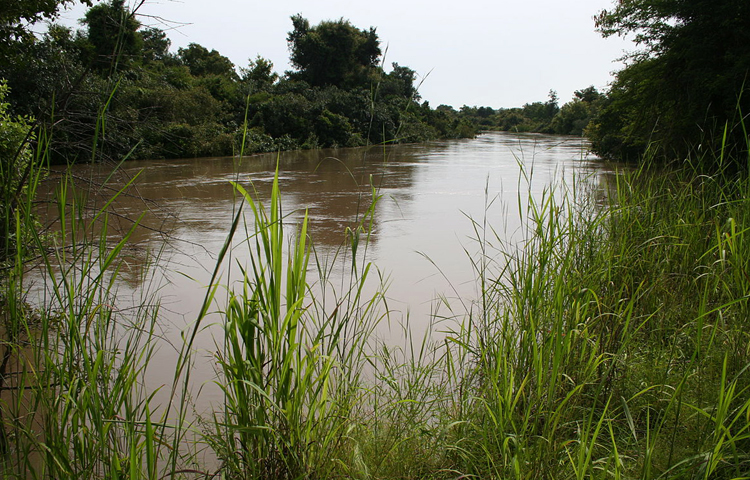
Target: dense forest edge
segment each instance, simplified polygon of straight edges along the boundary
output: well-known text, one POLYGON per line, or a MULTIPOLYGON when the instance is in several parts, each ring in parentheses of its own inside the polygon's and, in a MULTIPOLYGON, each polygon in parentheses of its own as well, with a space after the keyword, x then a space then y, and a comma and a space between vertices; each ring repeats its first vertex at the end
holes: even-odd
POLYGON ((218 52, 194 43, 170 53, 170 41, 161 29, 141 26, 135 11, 129 11, 123 0, 94 4, 81 20, 83 28, 77 31, 52 23, 40 39, 25 31, 10 37, 0 47, 0 77, 5 79, 12 92, 7 99, 13 114, 33 117, 54 133, 51 145, 52 162, 71 162, 113 158, 173 158, 238 155, 240 151, 248 153, 327 147, 345 147, 423 141, 432 139, 474 137, 478 127, 451 108, 432 109, 417 93, 417 72, 393 62, 388 73, 383 69, 380 42, 374 27, 362 31, 345 20, 325 21, 313 27, 299 15, 292 17, 288 41, 293 71, 277 74, 271 62, 258 56, 239 68, 218 52))
POLYGON ((420 74, 394 61, 387 74, 376 28, 360 29, 343 19, 326 21, 312 27, 301 15, 293 16, 287 38, 293 70, 278 75, 270 61, 257 55, 239 68, 219 52, 194 43, 171 53, 169 39, 162 29, 141 25, 137 9, 130 11, 122 0, 93 4, 81 20, 81 30, 50 23, 42 36, 32 34, 32 27, 42 20, 53 21, 58 10, 73 0, 23 3, 0 14, 0 75, 12 92, 6 97, 10 114, 33 118, 52 134, 50 160, 65 163, 103 158, 167 158, 217 156, 306 148, 341 147, 471 137, 483 129, 588 136, 594 153, 611 160, 636 162, 648 150, 658 149, 664 158, 681 159, 696 147, 719 149, 727 126, 728 144, 743 147, 742 114, 750 110, 750 99, 743 93, 747 79, 747 8, 739 2, 705 3, 696 1, 680 6, 632 2, 595 17, 596 28, 604 35, 631 35, 639 48, 624 57, 626 64, 605 93, 592 86, 582 88, 563 106, 553 89, 545 101, 534 101, 515 108, 431 106, 419 96, 420 74))
MULTIPOLYGON (((746 91, 750 68, 750 2, 743 0, 621 0, 594 18, 601 35, 631 35, 637 47, 605 93, 588 86, 560 108, 556 94, 516 109, 430 107, 418 97, 416 72, 395 64, 385 73, 376 31, 359 29, 343 19, 312 25, 297 14, 288 37, 294 70, 278 76, 269 61, 258 57, 238 72, 226 57, 195 44, 171 54, 165 32, 143 27, 121 0, 91 3, 80 32, 53 25, 43 37, 33 35, 31 25, 54 17, 70 0, 21 0, 0 11, 0 459, 0 477, 11 479, 474 479, 668 479, 737 480, 750 478, 750 273, 750 101, 746 91), (69 173, 57 177, 50 208, 58 213, 54 229, 39 219, 37 189, 49 176, 49 164, 250 153, 269 150, 386 144, 471 136, 483 129, 586 135, 600 157, 618 161, 612 174, 551 185, 540 194, 517 195, 524 243, 510 245, 479 218, 470 223, 480 253, 472 257, 478 298, 440 304, 456 322, 436 341, 428 335, 398 349, 373 336, 378 323, 389 321, 384 287, 368 298, 364 285, 378 275, 361 252, 371 233, 368 220, 380 197, 376 189, 340 249, 351 264, 344 290, 316 297, 310 285, 327 282, 328 271, 317 263, 305 216, 293 225, 283 211, 277 173, 269 199, 261 201, 241 181, 227 186, 236 208, 201 307, 178 346, 173 382, 149 392, 146 379, 161 345, 158 288, 127 309, 118 306, 117 277, 133 251, 129 242, 139 219, 114 239, 107 229, 116 196, 132 194, 137 178, 127 180, 121 190, 85 184, 69 173), (221 317, 221 343, 212 354, 224 402, 194 421, 192 366, 200 360, 193 345, 211 313, 221 317), (231 285, 221 272, 235 239, 247 244, 252 260, 231 285), (31 268, 48 272, 46 304, 29 301, 31 268)), ((522 163, 519 187, 533 174, 522 163)))

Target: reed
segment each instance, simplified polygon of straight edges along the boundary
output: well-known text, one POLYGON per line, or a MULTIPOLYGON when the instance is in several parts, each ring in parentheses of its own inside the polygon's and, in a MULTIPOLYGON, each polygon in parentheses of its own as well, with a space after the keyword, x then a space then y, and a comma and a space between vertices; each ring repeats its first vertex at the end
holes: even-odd
MULTIPOLYGON (((310 257, 307 235, 307 214, 303 219, 296 235, 289 237, 281 209, 278 172, 274 179, 268 211, 239 183, 233 185, 252 211, 251 228, 246 225, 243 243, 250 251, 250 265, 238 265, 243 280, 231 288, 227 307, 221 311, 224 321, 224 349, 218 354, 223 376, 220 381, 226 397, 226 411, 220 417, 215 443, 224 462, 226 473, 234 478, 326 478, 337 465, 336 460, 344 449, 352 422, 350 418, 358 400, 361 370, 365 362, 365 342, 377 319, 374 307, 377 297, 364 301, 361 296, 369 267, 355 277, 349 292, 335 299, 332 307, 320 299, 310 298, 311 284, 307 279, 310 257)), ((356 271, 356 247, 352 248, 352 269, 356 271)), ((352 233, 352 244, 356 246, 359 229, 352 233)), ((244 210, 240 207, 236 215, 241 218, 244 210)))
MULTIPOLYGON (((558 194, 548 189, 542 197, 518 202, 527 221, 522 246, 507 245, 475 262, 483 294, 466 331, 476 333, 457 335, 459 345, 470 350, 476 367, 466 379, 466 416, 453 447, 460 455, 462 472, 479 476, 526 478, 663 477, 743 478, 748 472, 747 458, 741 453, 747 446, 747 388, 748 353, 746 253, 739 251, 744 247, 747 177, 722 173, 706 176, 689 167, 679 171, 621 171, 606 188, 609 204, 604 208, 592 208, 595 191, 580 196, 574 188, 558 194)), ((501 238, 493 238, 493 244, 502 245, 501 238)))
MULTIPOLYGON (((76 188, 70 175, 62 175, 51 203, 57 211, 57 233, 45 233, 38 220, 36 191, 47 174, 48 134, 43 131, 36 133, 35 149, 30 143, 23 148, 30 151, 16 189, 4 189, 3 204, 14 206, 5 226, 15 230, 10 258, 2 279, 3 360, 2 369, 2 418, 3 460, 0 466, 3 478, 132 478, 162 478, 170 457, 183 455, 163 446, 178 428, 167 424, 164 412, 152 403, 154 392, 145 390, 145 374, 157 343, 155 336, 159 303, 149 296, 129 306, 118 300, 118 276, 129 240, 139 223, 134 221, 130 230, 113 242, 110 236, 108 208, 130 183, 99 205, 89 202, 88 193, 76 188), (44 283, 33 285, 27 275, 33 269, 46 271, 44 283), (42 300, 27 301, 32 292, 42 300)), ((25 143, 35 138, 28 134, 25 143)))

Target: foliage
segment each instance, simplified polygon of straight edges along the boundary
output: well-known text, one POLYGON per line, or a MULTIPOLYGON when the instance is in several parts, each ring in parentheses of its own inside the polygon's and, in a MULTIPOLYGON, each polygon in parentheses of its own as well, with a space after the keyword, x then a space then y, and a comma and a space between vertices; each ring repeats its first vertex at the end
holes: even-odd
POLYGON ((554 133, 566 135, 575 135, 579 136, 583 135, 591 120, 597 115, 604 96, 597 91, 592 85, 586 89, 575 91, 573 100, 563 105, 552 120, 550 128, 554 133))
POLYGON ((290 62, 297 69, 290 77, 304 81, 314 87, 335 86, 344 88, 361 87, 368 87, 375 72, 381 53, 379 42, 375 29, 359 30, 343 19, 336 21, 325 21, 314 27, 310 26, 308 20, 296 14, 292 19, 294 29, 289 33, 287 38, 291 54, 290 62))
POLYGON ((124 249, 137 224, 114 242, 109 241, 108 207, 123 190, 118 191, 99 209, 86 201, 89 192, 77 191, 71 176, 59 178, 57 193, 51 208, 58 211, 59 236, 44 236, 34 219, 35 189, 40 179, 36 161, 23 201, 18 204, 16 229, 27 242, 20 243, 0 284, 0 320, 2 324, 2 361, 0 365, 0 386, 3 390, 3 401, 0 405, 0 468, 3 478, 157 478, 167 471, 174 472, 173 461, 182 465, 179 439, 184 439, 182 422, 171 418, 167 427, 168 408, 156 413, 157 407, 152 402, 155 392, 145 392, 144 375, 154 353, 157 311, 149 297, 131 309, 120 310, 114 306, 117 300, 116 280, 123 262, 128 262, 124 249), (46 273, 44 302, 31 307, 23 301, 30 285, 25 277, 30 266, 27 257, 32 250, 46 273))
POLYGON ((665 153, 667 157, 684 159, 690 147, 700 144, 718 150, 724 141, 725 148, 746 150, 746 136, 740 123, 743 114, 750 110, 750 100, 743 93, 750 68, 750 4, 735 0, 708 1, 704 0, 677 1, 634 0, 620 3, 614 9, 602 11, 596 18, 598 28, 604 36, 634 34, 636 43, 644 49, 629 55, 627 67, 618 73, 607 99, 590 133, 594 149, 601 155, 612 158, 624 157, 635 159, 648 147, 665 153), (723 140, 725 124, 729 126, 727 141, 723 140))
POLYGON ((5 80, 0 80, 0 229, 0 267, 5 268, 4 261, 15 254, 18 240, 16 209, 24 191, 27 180, 33 176, 32 163, 34 157, 32 145, 35 138, 32 132, 32 119, 28 118, 11 116, 9 112, 9 103, 5 101, 9 93, 9 89, 5 80))
MULTIPOLYGON (((68 5, 76 2, 76 0, 16 0, 4 2, 0 11, 0 65, 5 64, 15 58, 18 49, 23 49, 28 45, 34 43, 34 35, 31 30, 31 26, 38 22, 45 20, 53 20, 58 14, 60 9, 68 5)), ((92 2, 88 0, 82 0, 81 3, 91 6, 92 2)))
POLYGON ((415 70, 393 63, 390 73, 379 67, 380 49, 375 29, 359 30, 343 19, 312 26, 299 15, 292 18, 294 29, 289 36, 297 70, 280 77, 270 61, 258 56, 237 72, 233 63, 218 52, 194 43, 171 54, 166 33, 155 27, 143 27, 123 0, 111 0, 89 9, 82 23, 87 29, 76 32, 53 24, 43 38, 28 43, 11 64, 0 66, 15 94, 10 100, 12 112, 31 113, 55 132, 49 152, 52 162, 130 158, 165 158, 228 155, 244 150, 253 152, 295 148, 345 147, 388 142, 415 142, 441 137, 471 137, 477 130, 471 122, 432 114, 427 104, 419 105, 415 70), (244 136, 245 123, 253 135, 244 136))
POLYGON ((355 313, 341 303, 329 317, 317 317, 318 308, 325 310, 326 306, 308 297, 310 290, 307 275, 310 252, 307 235, 307 216, 303 219, 298 233, 285 255, 285 225, 279 196, 277 171, 267 212, 239 183, 234 186, 252 211, 254 227, 245 240, 251 253, 251 266, 241 269, 244 280, 238 291, 232 292, 225 312, 225 347, 218 357, 224 375, 222 387, 226 396, 225 428, 218 429, 216 441, 230 478, 326 478, 325 473, 336 467, 330 456, 343 448, 353 400, 345 391, 357 387, 346 379, 359 379, 362 358, 358 356, 369 331, 364 317, 360 317, 362 333, 346 337, 347 323, 355 313))
MULTIPOLYGON (((750 437, 750 391, 747 387, 750 357, 747 347, 747 294, 745 245, 748 178, 724 172, 708 177, 689 167, 681 171, 644 170, 619 173, 580 190, 560 184, 519 202, 519 214, 526 219, 521 245, 507 244, 485 220, 473 223, 480 253, 474 259, 481 296, 467 314, 467 322, 450 336, 452 364, 455 368, 457 385, 446 394, 454 401, 444 422, 450 433, 435 427, 430 438, 440 437, 455 455, 442 458, 441 468, 460 476, 484 478, 743 478, 750 467, 746 451, 750 437)), ((718 163, 730 164, 729 159, 715 158, 718 163)))
POLYGON ((393 97, 411 100, 419 101, 420 99, 415 82, 417 78, 417 73, 413 70, 405 66, 401 66, 397 63, 393 62, 391 71, 384 77, 379 86, 379 93, 385 97, 393 97))
POLYGON ((146 27, 141 30, 141 34, 143 45, 143 50, 142 54, 144 63, 157 62, 168 62, 170 58, 169 48, 171 43, 165 32, 157 28, 151 27, 146 27))
POLYGON ((523 107, 495 110, 490 107, 473 107, 463 106, 460 111, 461 116, 483 129, 522 132, 536 132, 565 135, 583 135, 590 122, 598 113, 604 97, 595 87, 591 86, 576 91, 572 100, 559 108, 557 93, 551 90, 547 102, 539 102, 527 103, 523 107))
POLYGON ((122 68, 127 68, 129 64, 139 58, 142 53, 143 41, 141 34, 137 32, 141 24, 135 19, 135 12, 131 12, 126 8, 124 0, 111 0, 110 2, 96 5, 87 11, 82 22, 87 28, 87 38, 89 45, 87 53, 89 63, 104 74, 112 74, 122 68))
POLYGON ((536 102, 529 104, 525 104, 523 107, 523 115, 533 122, 542 123, 550 123, 559 110, 557 93, 550 90, 548 102, 536 102))
POLYGON ((259 92, 269 92, 278 79, 278 75, 273 70, 273 63, 258 55, 255 60, 250 60, 247 68, 241 68, 241 80, 242 84, 246 85, 247 91, 247 95, 253 94, 259 92))
POLYGON ((236 73, 234 69, 234 65, 228 58, 223 56, 215 50, 210 51, 204 47, 194 43, 190 43, 187 48, 180 48, 178 51, 178 57, 184 65, 189 68, 191 75, 198 77, 210 75, 214 75, 231 79, 236 79, 236 73))

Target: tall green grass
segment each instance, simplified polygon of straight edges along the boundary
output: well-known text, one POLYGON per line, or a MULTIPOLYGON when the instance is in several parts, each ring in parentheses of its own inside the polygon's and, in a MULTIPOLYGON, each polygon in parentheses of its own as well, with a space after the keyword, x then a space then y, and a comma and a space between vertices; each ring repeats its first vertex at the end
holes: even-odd
MULTIPOLYGON (((313 296, 312 283, 307 279, 311 252, 307 236, 307 214, 303 218, 296 235, 290 235, 281 208, 277 171, 273 184, 268 210, 239 183, 233 185, 241 195, 242 205, 236 214, 236 224, 243 216, 243 208, 248 205, 253 213, 246 224, 242 244, 249 249, 249 265, 237 264, 242 280, 229 286, 228 304, 221 312, 224 322, 223 349, 218 352, 222 375, 219 382, 225 394, 225 412, 217 412, 216 433, 210 438, 223 462, 224 473, 233 478, 326 478, 342 463, 352 423, 352 412, 358 407, 362 370, 367 359, 367 339, 378 319, 379 312, 374 307, 379 297, 364 299, 361 294, 369 268, 366 264, 361 275, 354 275, 349 290, 328 300, 320 292, 327 288, 327 271, 321 271, 318 299, 313 296)), ((352 246, 358 243, 356 236, 365 230, 351 230, 352 246)), ((351 257, 353 273, 359 260, 355 250, 351 257)))
POLYGON ((2 366, 3 390, 0 405, 2 416, 3 459, 0 469, 3 478, 67 478, 76 479, 107 478, 152 479, 164 477, 170 458, 184 454, 164 447, 180 426, 166 424, 165 410, 152 403, 155 392, 146 390, 145 373, 157 344, 155 336, 159 302, 149 297, 134 305, 126 305, 118 299, 118 275, 130 237, 139 224, 136 218, 130 230, 114 241, 110 236, 108 209, 129 184, 99 205, 91 202, 87 191, 77 189, 70 175, 62 175, 50 202, 56 211, 58 231, 44 234, 37 216, 36 192, 46 173, 47 148, 43 131, 25 170, 25 185, 13 191, 14 217, 9 224, 15 229, 13 254, 2 280, 2 306, 4 359, 2 366), (45 271, 44 282, 33 284, 29 271, 45 271))
POLYGON ((524 244, 519 248, 508 245, 476 263, 483 293, 479 308, 470 319, 473 334, 455 335, 461 349, 469 349, 476 364, 463 397, 468 415, 459 422, 454 446, 464 473, 492 478, 743 478, 748 476, 750 414, 747 370, 750 363, 747 305, 747 261, 750 252, 744 251, 748 180, 745 176, 703 175, 688 167, 677 171, 626 171, 612 177, 613 184, 604 186, 610 203, 604 208, 593 208, 594 191, 580 195, 575 188, 556 196, 550 189, 540 198, 529 198, 521 214, 527 219, 524 244))
POLYGON ((447 324, 436 315, 423 338, 414 338, 406 322, 403 346, 378 340, 372 335, 379 321, 390 314, 381 289, 365 295, 377 275, 364 254, 373 206, 350 232, 343 257, 350 275, 344 290, 333 289, 330 264, 316 254, 304 214, 296 225, 283 211, 277 175, 269 199, 259 199, 251 187, 233 184, 241 202, 193 330, 185 333, 169 405, 157 405, 145 379, 157 342, 158 300, 148 299, 126 310, 117 300, 117 275, 131 232, 113 242, 108 233, 110 198, 92 210, 67 176, 57 187, 59 234, 41 236, 34 214, 34 187, 43 176, 44 145, 31 164, 29 195, 16 199, 13 224, 18 242, 3 280, 4 349, 2 406, 3 478, 514 478, 673 478, 750 479, 750 329, 748 323, 750 178, 727 171, 707 173, 691 167, 631 170, 549 186, 540 196, 520 195, 516 200, 523 227, 514 244, 485 219, 470 221, 480 252, 472 257, 479 295, 462 301, 467 311, 440 337, 447 324), (190 440, 187 413, 191 408, 192 339, 212 310, 218 312, 222 327, 216 355, 225 403, 203 421, 208 425, 199 440, 190 440), (36 258, 47 272, 46 303, 32 307, 25 302, 29 258, 36 258), (220 462, 216 465, 198 465, 186 445, 196 441, 209 445, 220 462), (218 274, 226 263, 240 275, 237 282, 218 274), (241 247, 250 255, 233 255, 241 247))

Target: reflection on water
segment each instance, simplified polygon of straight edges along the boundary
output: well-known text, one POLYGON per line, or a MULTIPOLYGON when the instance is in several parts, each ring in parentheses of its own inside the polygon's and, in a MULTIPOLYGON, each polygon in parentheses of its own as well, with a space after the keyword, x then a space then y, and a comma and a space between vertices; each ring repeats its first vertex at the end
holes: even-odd
MULTIPOLYGON (((582 138, 488 133, 475 139, 382 147, 291 152, 245 157, 126 162, 112 187, 119 188, 127 178, 138 178, 112 206, 112 236, 121 235, 131 227, 131 220, 146 212, 141 225, 133 234, 134 248, 122 270, 122 295, 136 293, 144 281, 160 285, 163 322, 173 343, 180 343, 179 332, 196 317, 216 260, 239 204, 231 182, 237 182, 263 200, 268 198, 277 162, 283 209, 291 224, 308 212, 310 220, 309 232, 318 257, 331 259, 346 241, 346 229, 359 225, 373 201, 373 190, 378 198, 373 210, 372 233, 366 254, 390 284, 387 296, 392 320, 409 319, 411 329, 425 330, 431 316, 449 316, 460 313, 476 294, 470 255, 479 251, 473 221, 490 224, 503 241, 513 241, 520 228, 519 205, 530 194, 540 196, 549 183, 573 176, 602 173, 602 165, 587 156, 582 138), (454 312, 433 302, 440 295, 453 304, 454 312), (157 266, 145 262, 146 252, 159 253, 157 266)), ((108 170, 79 166, 73 173, 97 185, 110 175, 108 170)), ((173 352, 167 347, 160 353, 167 371, 156 374, 156 384, 171 382, 173 352)), ((213 379, 213 361, 198 363, 193 378, 213 379)), ((199 346, 211 353, 218 342, 207 329, 199 346)), ((112 190, 92 191, 88 194, 101 205, 112 190)), ((233 261, 243 262, 248 256, 239 245, 232 251, 233 261)))

